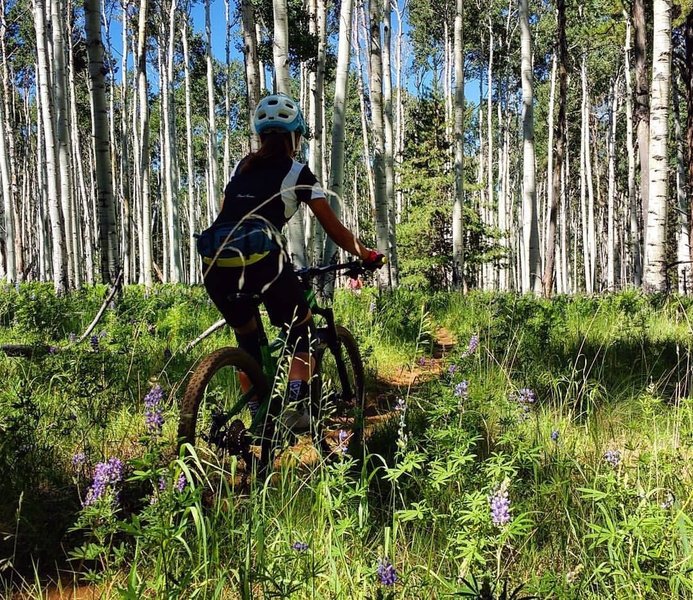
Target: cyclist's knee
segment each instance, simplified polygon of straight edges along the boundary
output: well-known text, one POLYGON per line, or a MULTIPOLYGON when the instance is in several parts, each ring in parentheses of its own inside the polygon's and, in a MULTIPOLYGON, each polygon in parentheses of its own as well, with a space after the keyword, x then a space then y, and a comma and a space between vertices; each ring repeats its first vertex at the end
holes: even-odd
POLYGON ((312 315, 309 310, 307 315, 301 322, 292 324, 288 329, 287 342, 288 348, 293 352, 297 354, 303 353, 307 354, 310 352, 311 342, 315 337, 315 327, 312 319, 312 315))

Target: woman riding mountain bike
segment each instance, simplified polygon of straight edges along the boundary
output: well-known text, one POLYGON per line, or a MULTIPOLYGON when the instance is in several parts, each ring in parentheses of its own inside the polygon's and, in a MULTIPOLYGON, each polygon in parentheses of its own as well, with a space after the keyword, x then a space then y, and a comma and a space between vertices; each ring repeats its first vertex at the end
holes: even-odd
MULTIPOLYGON (((287 392, 284 399, 287 404, 305 407, 309 394, 309 383, 315 363, 310 356, 310 342, 315 336, 315 326, 303 289, 294 271, 280 231, 303 202, 309 207, 330 238, 342 249, 361 258, 365 264, 380 266, 384 261, 383 255, 361 243, 339 220, 330 207, 324 192, 308 166, 297 161, 295 156, 307 127, 298 104, 285 94, 273 94, 262 99, 256 108, 253 125, 261 140, 261 149, 244 157, 237 165, 225 190, 222 208, 214 224, 198 238, 198 250, 203 258, 204 284, 208 294, 227 322, 234 330, 238 345, 260 363, 262 359, 252 295, 260 296, 272 324, 285 330, 287 351, 292 358, 289 368, 287 392)), ((307 413, 294 412, 294 425, 298 428, 307 427, 307 413)))

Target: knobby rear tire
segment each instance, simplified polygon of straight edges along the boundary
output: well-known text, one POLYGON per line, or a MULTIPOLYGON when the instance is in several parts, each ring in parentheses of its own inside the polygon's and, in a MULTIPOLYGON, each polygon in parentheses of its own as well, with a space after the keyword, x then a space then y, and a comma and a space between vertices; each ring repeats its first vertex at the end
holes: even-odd
POLYGON ((201 406, 205 398, 205 393, 208 385, 215 375, 223 368, 232 367, 244 373, 256 391, 259 398, 266 399, 269 393, 269 387, 262 371, 256 360, 243 350, 232 347, 224 347, 213 352, 202 359, 195 369, 188 383, 180 408, 178 435, 179 452, 181 446, 187 443, 195 447, 199 442, 197 429, 201 406))

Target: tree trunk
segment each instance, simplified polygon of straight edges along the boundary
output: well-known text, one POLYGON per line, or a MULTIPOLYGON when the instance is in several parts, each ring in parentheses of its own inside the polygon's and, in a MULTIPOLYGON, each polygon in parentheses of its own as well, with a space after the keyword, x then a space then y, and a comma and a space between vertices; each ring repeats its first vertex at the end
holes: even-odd
MULTIPOLYGON (((346 101, 348 90, 348 75, 350 59, 351 30, 353 15, 353 0, 342 0, 340 11, 338 51, 334 99, 333 106, 333 119, 331 145, 329 189, 331 193, 328 199, 331 207, 336 216, 341 220, 344 190, 345 124, 346 101)), ((322 258, 323 265, 331 262, 337 251, 337 247, 332 239, 327 237, 322 258)))
POLYGON ((97 191, 99 214, 99 227, 101 279, 105 283, 112 284, 119 272, 118 235, 112 181, 110 142, 106 108, 104 50, 101 38, 101 24, 100 20, 101 10, 100 0, 86 0, 84 4, 85 14, 85 26, 89 59, 89 73, 91 85, 91 95, 95 117, 92 129, 96 168, 97 191))
MULTIPOLYGON (((689 198, 693 193, 693 10, 689 12, 685 25, 685 48, 686 82, 687 120, 686 131, 686 146, 688 151, 687 164, 687 174, 688 190, 689 198)), ((689 260, 693 261, 693 202, 690 202, 688 207, 690 228, 689 246, 691 250, 691 254, 689 260)), ((688 275, 693 275, 693 264, 692 265, 688 275)))
POLYGON ((522 97, 523 159, 523 223, 524 257, 526 261, 523 271, 523 292, 539 293, 541 276, 536 189, 536 173, 534 139, 533 98, 533 79, 532 56, 528 9, 528 0, 520 0, 521 59, 522 97))
POLYGON ((207 202, 209 211, 208 216, 209 224, 215 218, 219 208, 219 200, 220 192, 218 182, 218 171, 215 110, 216 106, 214 91, 214 75, 212 49, 212 41, 210 7, 211 0, 205 0, 205 23, 207 44, 206 51, 207 75, 208 115, 208 193, 207 202))
POLYGON ((551 193, 549 202, 550 206, 548 229, 546 244, 546 257, 543 281, 543 295, 548 298, 553 292, 556 248, 556 233, 559 204, 563 206, 562 189, 562 176, 564 172, 565 136, 567 125, 567 64, 568 60, 566 30, 565 0, 557 0, 557 27, 556 62, 559 84, 558 118, 553 126, 553 141, 555 145, 555 150, 552 154, 551 166, 552 170, 552 181, 550 185, 551 193))
POLYGON ((49 86, 53 86, 50 78, 46 45, 45 20, 45 7, 44 0, 34 0, 33 6, 38 64, 37 74, 40 98, 41 122, 39 126, 44 131, 44 141, 46 176, 46 188, 51 226, 52 258, 52 275, 56 292, 61 294, 67 286, 65 266, 65 255, 62 219, 59 206, 58 175, 56 169, 56 158, 53 114, 49 86))
MULTIPOLYGON (((383 77, 381 27, 382 19, 382 6, 380 0, 370 0, 370 90, 373 142, 373 165, 375 189, 376 227, 376 239, 378 251, 386 255, 389 253, 389 221, 385 171, 383 105, 383 77)), ((390 282, 388 269, 379 269, 380 287, 390 287, 390 282)))
POLYGON ((687 293, 686 287, 690 276, 691 270, 689 262, 690 252, 689 240, 690 236, 689 211, 689 203, 686 190, 687 186, 684 143, 682 131, 678 89, 678 85, 672 84, 672 95, 674 115, 674 132, 677 156, 676 191, 678 209, 677 246, 677 263, 678 287, 679 293, 687 293))
POLYGON ((383 109, 385 154, 384 159, 386 190, 386 194, 388 206, 388 232, 389 242, 388 265, 391 287, 398 287, 398 267, 396 237, 396 218, 394 186, 395 182, 394 165, 394 138, 392 96, 391 65, 391 31, 392 19, 391 0, 384 0, 384 18, 383 41, 383 109))
POLYGON ((463 210, 465 198, 464 185, 464 129, 465 125, 464 70, 464 40, 463 36, 464 0, 456 0, 455 5, 454 38, 454 69, 455 73, 454 94, 454 133, 453 137, 454 159, 454 195, 452 221, 453 267, 453 286, 459 290, 464 290, 465 285, 464 272, 464 233, 463 210))
MULTIPOLYGON (((640 235, 644 237, 647 228, 650 172, 648 163, 649 155, 649 88, 647 62, 647 25, 645 13, 645 3, 650 0, 633 0, 632 7, 632 21, 634 33, 635 85, 635 114, 638 145, 638 154, 640 165, 640 216, 638 220, 643 224, 640 235)), ((636 285, 642 284, 643 272, 636 270, 634 277, 636 285)), ((642 267, 642 260, 636 260, 635 267, 642 267)), ((637 244, 641 248, 645 245, 641 242, 637 244)))
POLYGON ((616 149, 615 151, 618 107, 618 75, 612 80, 611 91, 610 121, 607 142, 608 176, 607 211, 607 266, 606 281, 608 290, 612 292, 615 288, 615 245, 616 245, 614 208, 616 189, 616 149))
POLYGON ((186 157, 187 171, 186 175, 188 199, 188 218, 189 222, 188 239, 188 280, 192 285, 198 281, 197 272, 198 274, 199 261, 196 250, 196 242, 194 236, 197 225, 196 217, 197 207, 195 196, 195 174, 193 156, 193 141, 191 96, 190 63, 188 43, 188 21, 187 16, 182 21, 182 35, 185 96, 186 142, 186 157))
POLYGON ((630 54, 632 46, 632 34, 631 21, 628 13, 625 9, 623 13, 626 21, 626 37, 624 53, 625 65, 625 82, 626 88, 625 93, 626 115, 626 151, 628 163, 627 187, 627 204, 630 216, 630 225, 629 262, 632 269, 631 280, 633 284, 637 286, 641 285, 642 264, 641 231, 639 223, 641 212, 641 204, 637 201, 635 191, 635 155, 633 109, 633 102, 630 63, 630 54))
POLYGON ((153 266, 150 191, 149 177, 150 173, 149 142, 149 110, 147 88, 146 57, 146 29, 148 6, 148 0, 141 0, 139 12, 137 61, 138 67, 138 83, 140 122, 140 130, 139 134, 141 197, 140 205, 141 211, 141 234, 142 238, 141 277, 146 287, 151 288, 153 284, 152 264, 153 266))
POLYGON ((651 103, 650 109, 649 178, 649 196, 645 251, 644 276, 643 284, 646 290, 664 292, 667 288, 666 253, 666 240, 668 180, 668 162, 667 157, 669 97, 671 74, 671 0, 654 0, 654 31, 651 103))
POLYGON ((273 52, 275 79, 275 91, 279 93, 290 94, 289 56, 289 47, 288 32, 289 30, 287 0, 273 0, 273 11, 274 31, 273 52))
MULTIPOLYGON (((255 109, 260 99, 260 78, 254 8, 251 0, 241 0, 241 13, 244 45, 243 49, 245 68, 247 92, 247 106, 248 122, 252 125, 255 109)), ((259 138, 252 127, 250 127, 250 149, 254 152, 260 147, 259 138)))

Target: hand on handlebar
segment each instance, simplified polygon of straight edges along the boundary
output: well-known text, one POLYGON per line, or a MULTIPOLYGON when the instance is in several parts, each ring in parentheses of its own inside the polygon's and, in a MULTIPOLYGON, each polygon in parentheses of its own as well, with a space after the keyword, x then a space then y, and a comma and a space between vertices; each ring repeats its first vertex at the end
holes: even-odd
POLYGON ((383 254, 380 253, 375 250, 370 250, 368 257, 362 260, 363 268, 373 271, 382 267, 387 263, 387 257, 383 254))

